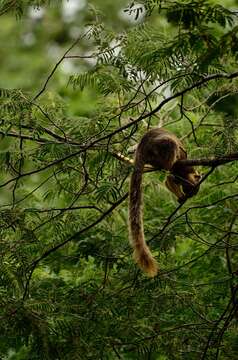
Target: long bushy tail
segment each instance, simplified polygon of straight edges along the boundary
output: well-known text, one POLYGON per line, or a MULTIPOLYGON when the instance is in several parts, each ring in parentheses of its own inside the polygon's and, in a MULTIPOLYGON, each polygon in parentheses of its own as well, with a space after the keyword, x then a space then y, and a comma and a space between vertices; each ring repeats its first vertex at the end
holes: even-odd
POLYGON ((129 210, 129 215, 130 237, 131 242, 134 253, 134 258, 137 263, 142 270, 147 273, 148 276, 153 277, 158 273, 158 266, 156 261, 152 255, 145 241, 144 236, 143 222, 142 195, 142 178, 144 163, 137 158, 135 164, 135 168, 133 174, 132 172, 130 187, 129 210))

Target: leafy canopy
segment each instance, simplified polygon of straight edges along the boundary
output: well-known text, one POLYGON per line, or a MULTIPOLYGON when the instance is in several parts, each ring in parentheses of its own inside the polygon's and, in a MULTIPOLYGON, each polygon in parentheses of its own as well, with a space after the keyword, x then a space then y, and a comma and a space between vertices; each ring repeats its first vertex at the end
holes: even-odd
POLYGON ((154 279, 148 279, 138 270, 131 257, 127 226, 128 178, 132 167, 118 159, 117 153, 128 155, 149 127, 163 126, 175 132, 183 141, 191 158, 227 157, 237 160, 237 58, 238 54, 237 13, 232 2, 199 1, 168 1, 146 0, 134 3, 103 1, 84 2, 62 1, 4 1, 0 3, 2 27, 0 37, 2 53, 0 71, 2 82, 0 92, 1 110, 0 143, 0 231, 1 235, 0 284, 1 322, 0 357, 9 360, 32 359, 235 359, 237 352, 237 185, 237 165, 235 161, 216 167, 199 167, 205 176, 198 195, 179 207, 174 198, 163 186, 165 172, 145 174, 143 179, 145 235, 160 265, 161 273, 154 279))

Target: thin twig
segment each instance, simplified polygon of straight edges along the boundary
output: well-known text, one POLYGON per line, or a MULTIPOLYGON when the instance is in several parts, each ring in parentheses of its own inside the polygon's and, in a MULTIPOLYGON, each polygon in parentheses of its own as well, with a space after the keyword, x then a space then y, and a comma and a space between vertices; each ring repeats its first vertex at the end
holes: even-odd
POLYGON ((55 65, 47 78, 42 88, 41 89, 35 96, 32 100, 33 101, 37 100, 42 94, 45 90, 50 80, 56 71, 58 67, 62 62, 70 51, 77 45, 79 41, 83 39, 84 37, 88 35, 88 33, 92 30, 89 30, 86 32, 81 36, 76 39, 73 43, 67 50, 60 59, 55 65))
POLYGON ((30 267, 30 273, 25 286, 25 290, 23 296, 23 300, 25 299, 28 293, 29 288, 29 284, 32 277, 34 271, 40 262, 50 255, 70 242, 77 239, 81 235, 92 228, 97 225, 113 212, 113 210, 119 206, 128 196, 128 193, 127 193, 116 202, 106 211, 98 218, 93 222, 84 228, 79 231, 75 233, 64 241, 51 248, 43 253, 39 258, 34 261, 33 262, 30 267))

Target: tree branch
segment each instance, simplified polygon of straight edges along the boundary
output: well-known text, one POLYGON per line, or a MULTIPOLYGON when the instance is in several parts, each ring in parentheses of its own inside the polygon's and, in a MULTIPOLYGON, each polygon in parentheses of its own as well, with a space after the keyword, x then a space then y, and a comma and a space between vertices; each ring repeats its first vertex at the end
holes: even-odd
POLYGON ((79 41, 83 39, 90 31, 89 29, 88 31, 81 36, 77 38, 74 42, 66 51, 63 55, 55 65, 51 72, 47 78, 41 90, 37 93, 33 99, 33 101, 37 100, 45 90, 48 84, 48 83, 54 74, 58 67, 66 57, 71 50, 77 45, 79 41))
POLYGON ((31 264, 31 268, 29 276, 26 282, 25 290, 23 296, 23 301, 26 297, 28 292, 29 286, 30 281, 34 271, 38 264, 47 257, 70 242, 74 240, 77 240, 79 236, 92 228, 98 224, 102 221, 109 215, 113 212, 113 210, 119 206, 128 196, 128 193, 127 193, 116 202, 107 210, 93 222, 84 228, 80 230, 62 242, 51 248, 47 250, 37 259, 31 264))
POLYGON ((180 160, 176 162, 176 164, 188 166, 201 166, 199 165, 215 167, 223 164, 238 160, 238 153, 230 153, 232 154, 227 154, 223 156, 216 157, 212 157, 197 159, 192 159, 180 160))
MULTIPOLYGON (((216 167, 223 164, 238 160, 238 153, 230 153, 232 154, 227 154, 223 156, 215 157, 211 157, 198 159, 194 159, 178 160, 175 165, 194 166, 205 166, 216 167)), ((129 166, 133 166, 134 160, 129 158, 125 156, 120 153, 111 152, 111 155, 129 166)), ((145 165, 144 172, 148 172, 155 171, 158 170, 149 165, 145 165)))

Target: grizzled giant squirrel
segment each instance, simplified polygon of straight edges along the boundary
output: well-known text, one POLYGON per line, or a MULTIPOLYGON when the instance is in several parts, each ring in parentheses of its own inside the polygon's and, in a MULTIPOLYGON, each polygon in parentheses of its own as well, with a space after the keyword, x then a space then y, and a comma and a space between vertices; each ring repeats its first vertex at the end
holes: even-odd
POLYGON ((144 239, 142 201, 142 176, 145 165, 148 164, 157 169, 163 169, 171 172, 167 177, 165 184, 168 189, 176 195, 179 202, 183 202, 186 198, 194 196, 198 192, 200 176, 198 172, 191 166, 176 164, 177 160, 183 160, 187 158, 187 154, 180 140, 172 133, 162 128, 155 128, 148 131, 142 138, 136 149, 134 164, 134 170, 131 176, 130 187, 129 210, 129 223, 130 239, 134 253, 134 259, 139 266, 148 276, 153 277, 158 273, 158 265, 144 239))

